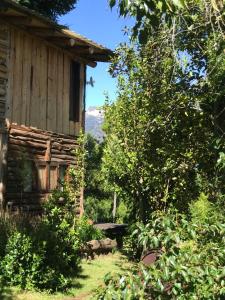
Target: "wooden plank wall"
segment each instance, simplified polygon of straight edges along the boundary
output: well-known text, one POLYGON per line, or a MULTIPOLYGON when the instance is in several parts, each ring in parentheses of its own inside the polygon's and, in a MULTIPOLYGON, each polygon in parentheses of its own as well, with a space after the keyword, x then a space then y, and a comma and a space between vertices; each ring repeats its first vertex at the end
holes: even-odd
POLYGON ((8 137, 7 128, 5 120, 5 114, 7 102, 8 88, 8 57, 9 51, 8 53, 9 45, 9 28, 4 24, 0 20, 0 208, 2 209, 4 206, 5 182, 7 166, 7 151, 8 137))
MULTIPOLYGON (((11 28, 11 32, 10 87, 11 93, 9 99, 9 107, 7 111, 7 117, 11 123, 16 123, 19 125, 32 126, 44 130, 76 136, 81 129, 82 123, 76 123, 69 121, 69 107, 70 85, 70 68, 71 58, 61 50, 50 46, 39 38, 28 34, 15 28, 11 28)), ((82 95, 84 87, 84 66, 81 66, 81 73, 82 95)), ((80 101, 83 102, 83 97, 81 94, 80 101)))
MULTIPOLYGON (((70 73, 71 58, 61 50, 51 46, 40 39, 13 27, 4 25, 0 22, 0 204, 4 204, 9 208, 37 213, 41 207, 40 204, 48 197, 51 190, 57 187, 59 177, 62 167, 76 164, 74 157, 71 152, 77 145, 76 137, 80 131, 83 122, 76 123, 69 121, 70 73), (36 181, 34 188, 29 192, 23 189, 21 185, 20 171, 24 162, 32 167, 31 172, 36 181)), ((80 100, 83 104, 85 67, 81 65, 81 87, 80 100)), ((78 200, 77 212, 80 212, 80 204, 78 200)))

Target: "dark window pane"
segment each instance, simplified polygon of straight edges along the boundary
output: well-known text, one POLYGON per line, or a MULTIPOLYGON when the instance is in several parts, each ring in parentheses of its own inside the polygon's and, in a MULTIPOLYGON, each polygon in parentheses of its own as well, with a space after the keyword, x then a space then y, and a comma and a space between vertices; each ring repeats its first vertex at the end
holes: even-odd
POLYGON ((35 164, 33 161, 26 160, 22 160, 24 161, 21 161, 19 172, 19 177, 23 188, 23 192, 31 192, 36 191, 38 190, 37 179, 37 172, 35 164))

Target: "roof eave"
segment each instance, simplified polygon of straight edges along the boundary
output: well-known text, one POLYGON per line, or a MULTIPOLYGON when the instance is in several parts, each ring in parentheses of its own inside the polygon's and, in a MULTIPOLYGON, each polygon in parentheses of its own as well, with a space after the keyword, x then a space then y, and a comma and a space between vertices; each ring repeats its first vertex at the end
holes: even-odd
POLYGON ((1 0, 0 7, 0 17, 9 23, 26 30, 26 31, 39 37, 56 46, 61 48, 72 56, 76 60, 82 60, 86 64, 92 67, 96 67, 96 62, 109 62, 114 52, 107 48, 92 41, 81 35, 69 30, 64 26, 58 24, 34 11, 22 6, 11 0, 1 0))

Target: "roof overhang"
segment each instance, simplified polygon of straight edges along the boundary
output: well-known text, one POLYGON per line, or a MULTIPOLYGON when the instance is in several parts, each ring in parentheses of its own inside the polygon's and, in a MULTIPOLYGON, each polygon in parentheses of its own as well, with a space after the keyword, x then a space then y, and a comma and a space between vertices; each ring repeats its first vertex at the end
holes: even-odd
POLYGON ((22 6, 11 0, 0 0, 0 19, 17 27, 27 32, 40 38, 53 45, 62 49, 68 53, 73 59, 84 63, 92 67, 96 67, 96 62, 109 62, 111 57, 113 56, 113 52, 109 49, 90 40, 85 37, 67 29, 65 26, 62 26, 35 12, 27 8, 22 6))

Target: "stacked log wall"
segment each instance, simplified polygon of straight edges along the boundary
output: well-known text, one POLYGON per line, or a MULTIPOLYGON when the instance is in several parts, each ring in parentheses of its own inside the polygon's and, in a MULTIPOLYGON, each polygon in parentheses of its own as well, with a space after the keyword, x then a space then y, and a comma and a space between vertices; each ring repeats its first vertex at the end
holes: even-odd
MULTIPOLYGON (((8 158, 7 192, 6 196, 9 209, 27 211, 35 213, 39 212, 41 209, 41 205, 47 198, 52 190, 53 190, 59 186, 59 173, 61 167, 66 168, 69 166, 75 166, 76 164, 75 158, 73 152, 78 146, 77 139, 70 135, 58 134, 53 132, 41 130, 40 129, 12 124, 9 131, 8 158), (21 182, 23 174, 23 166, 25 162, 31 162, 33 167, 32 176, 34 176, 36 183, 33 187, 33 191, 24 191, 24 188, 21 182)), ((80 206, 79 200, 77 203, 77 212, 79 212, 80 206)))

